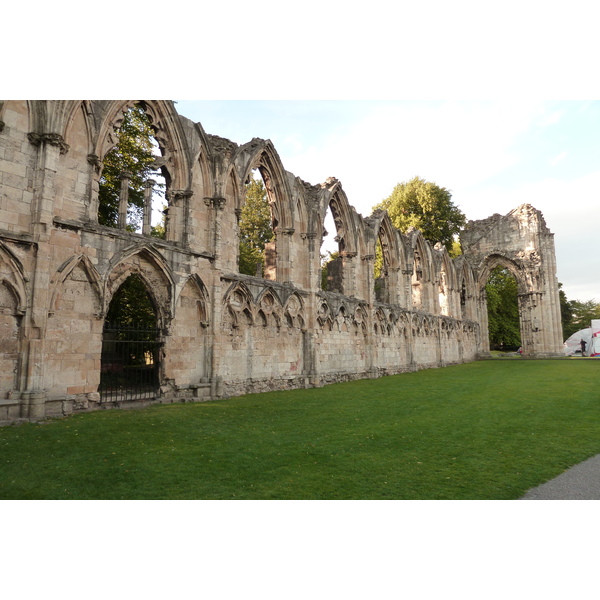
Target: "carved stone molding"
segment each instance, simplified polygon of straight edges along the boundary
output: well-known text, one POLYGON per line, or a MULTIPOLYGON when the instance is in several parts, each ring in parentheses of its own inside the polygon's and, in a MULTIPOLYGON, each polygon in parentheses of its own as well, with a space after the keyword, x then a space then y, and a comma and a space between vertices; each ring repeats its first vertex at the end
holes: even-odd
POLYGON ((0 121, 0 133, 4 130, 5 124, 5 122, 1 120, 0 121))
POLYGON ((65 142, 63 137, 59 134, 55 133, 43 133, 41 134, 37 133, 31 132, 27 134, 29 141, 34 145, 39 146, 44 143, 59 147, 61 154, 66 154, 69 149, 69 145, 65 142))
POLYGON ((188 189, 189 190, 170 190, 167 194, 168 199, 173 201, 177 201, 181 199, 189 198, 193 195, 193 191, 188 189))
POLYGON ((226 199, 222 197, 205 197, 204 200, 205 205, 209 207, 218 209, 223 210, 226 202, 226 199))
POLYGON ((87 159, 88 164, 89 164, 95 167, 98 172, 101 167, 102 163, 102 162, 99 156, 98 156, 94 154, 88 154, 87 159))

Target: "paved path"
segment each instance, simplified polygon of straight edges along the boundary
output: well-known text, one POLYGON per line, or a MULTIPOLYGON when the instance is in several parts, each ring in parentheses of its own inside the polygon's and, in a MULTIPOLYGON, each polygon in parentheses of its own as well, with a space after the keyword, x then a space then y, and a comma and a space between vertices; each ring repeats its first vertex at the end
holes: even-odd
POLYGON ((528 491, 520 500, 600 500, 600 455, 597 455, 569 469, 554 479, 528 491))

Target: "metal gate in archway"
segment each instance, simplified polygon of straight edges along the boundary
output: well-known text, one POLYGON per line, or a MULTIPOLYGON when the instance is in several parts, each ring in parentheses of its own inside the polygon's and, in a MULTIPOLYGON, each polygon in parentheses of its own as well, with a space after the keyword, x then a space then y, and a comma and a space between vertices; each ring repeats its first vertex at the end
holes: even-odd
POLYGON ((104 326, 102 352, 101 377, 99 391, 102 402, 121 402, 125 401, 152 398, 158 395, 160 387, 160 360, 162 343, 160 339, 160 329, 147 326, 106 322, 104 326))

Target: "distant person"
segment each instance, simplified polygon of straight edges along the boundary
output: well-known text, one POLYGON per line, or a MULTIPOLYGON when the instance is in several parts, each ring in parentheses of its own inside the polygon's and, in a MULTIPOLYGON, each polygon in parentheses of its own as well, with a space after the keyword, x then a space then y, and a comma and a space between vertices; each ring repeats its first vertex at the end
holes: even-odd
POLYGON ((586 348, 586 343, 584 339, 581 339, 580 344, 581 348, 581 352, 582 356, 585 356, 586 348))

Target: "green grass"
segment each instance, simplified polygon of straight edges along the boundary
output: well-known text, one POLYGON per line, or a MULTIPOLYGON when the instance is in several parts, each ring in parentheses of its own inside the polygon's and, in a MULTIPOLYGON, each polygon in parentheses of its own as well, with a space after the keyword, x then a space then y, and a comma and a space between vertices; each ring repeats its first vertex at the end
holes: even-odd
POLYGON ((162 405, 138 410, 100 411, 42 423, 0 428, 0 499, 512 499, 600 451, 600 361, 486 361, 371 380, 356 381, 314 389, 267 393, 207 403, 162 405))

